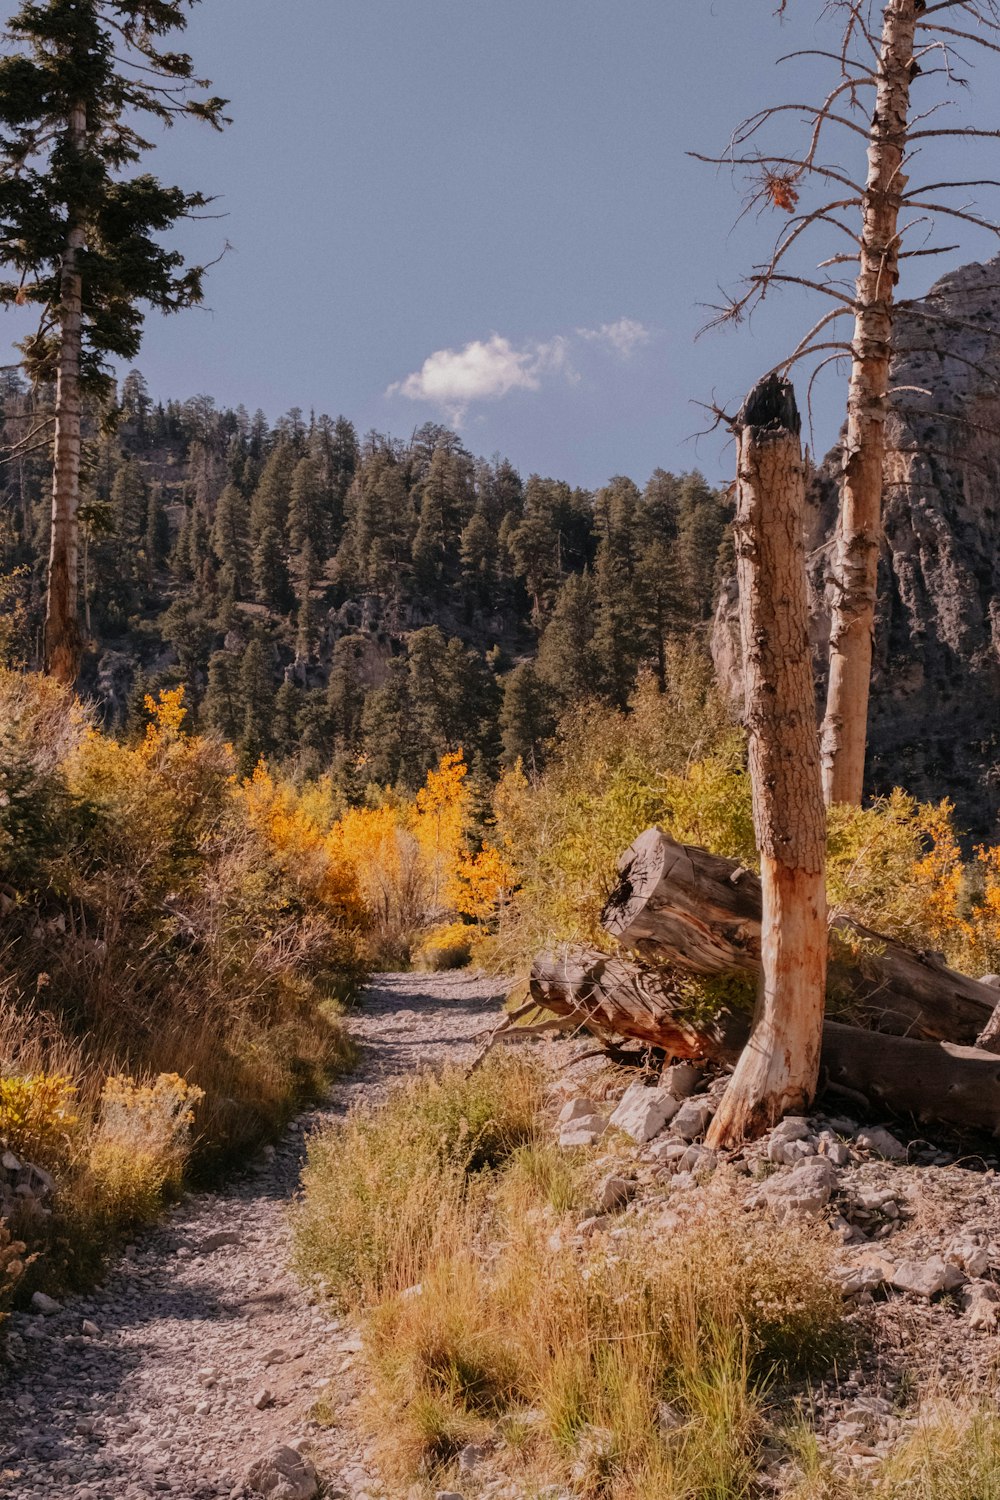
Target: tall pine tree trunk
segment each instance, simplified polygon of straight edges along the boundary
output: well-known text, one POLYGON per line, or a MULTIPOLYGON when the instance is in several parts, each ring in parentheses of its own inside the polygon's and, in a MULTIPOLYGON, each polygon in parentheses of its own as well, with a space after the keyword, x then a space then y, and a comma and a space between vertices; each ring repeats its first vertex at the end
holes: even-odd
MULTIPOLYGON (((45 669, 59 681, 71 687, 77 679, 83 651, 78 615, 79 484, 81 455, 82 282, 78 258, 85 245, 84 228, 71 216, 61 270, 59 323, 60 335, 56 392, 51 535, 45 637, 45 669)), ((86 112, 82 103, 72 109, 68 123, 68 144, 77 157, 83 154, 86 137, 86 112)))
POLYGON ((827 949, 825 878, 825 825, 809 634, 804 532, 804 473, 799 436, 800 422, 791 385, 770 375, 751 391, 738 418, 738 488, 735 530, 754 823, 761 864, 762 906, 761 951, 763 974, 753 1028, 709 1132, 708 1144, 723 1148, 760 1133, 784 1114, 808 1107, 817 1083, 824 1011, 827 949))
POLYGON ((909 125, 910 87, 916 68, 913 56, 916 22, 926 0, 886 0, 874 114, 869 131, 868 168, 863 213, 843 481, 834 566, 834 597, 831 622, 829 686, 822 741, 824 795, 827 804, 862 802, 881 517, 882 484, 894 290, 898 279, 898 214, 907 179, 901 172, 909 125))

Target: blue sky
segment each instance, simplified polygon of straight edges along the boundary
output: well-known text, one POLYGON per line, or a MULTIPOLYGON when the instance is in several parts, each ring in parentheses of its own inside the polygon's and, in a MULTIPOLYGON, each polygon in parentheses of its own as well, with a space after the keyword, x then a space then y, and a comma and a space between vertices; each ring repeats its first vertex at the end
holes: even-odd
MULTIPOLYGON (((193 11, 186 46, 219 92, 230 97, 234 123, 224 135, 186 124, 167 134, 153 162, 161 176, 216 193, 224 219, 185 228, 181 241, 192 254, 210 260, 227 239, 234 248, 209 275, 207 309, 150 321, 139 363, 157 397, 210 392, 222 403, 264 408, 271 418, 293 405, 349 415, 357 424, 406 434, 427 418, 456 424, 474 452, 506 452, 518 466, 593 486, 622 471, 643 482, 655 465, 702 468, 713 480, 729 476, 732 454, 718 435, 691 441, 705 422, 698 400, 735 406, 750 383, 809 325, 810 304, 796 293, 769 301, 750 327, 696 336, 710 302, 767 248, 780 216, 737 218, 742 202, 730 176, 691 160, 686 151, 720 149, 740 117, 772 99, 812 98, 827 65, 803 60, 776 72, 776 58, 795 47, 829 45, 833 34, 820 0, 793 0, 790 19, 778 21, 773 0, 206 0, 193 11)), ((834 377, 818 395, 815 442, 824 449, 838 426, 844 381, 834 377)), ((989 252, 984 236, 960 234, 964 253, 916 264, 918 287, 949 265, 989 252)))

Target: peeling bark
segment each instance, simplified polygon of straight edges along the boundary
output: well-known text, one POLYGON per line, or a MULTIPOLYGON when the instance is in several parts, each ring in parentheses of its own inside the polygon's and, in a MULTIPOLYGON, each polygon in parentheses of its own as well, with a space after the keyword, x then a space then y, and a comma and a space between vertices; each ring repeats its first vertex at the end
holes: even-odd
POLYGON ((917 69, 913 54, 917 17, 925 8, 924 0, 886 0, 877 76, 876 106, 869 131, 868 170, 862 204, 862 225, 839 522, 833 568, 834 594, 831 620, 829 685, 822 739, 823 785, 826 804, 862 802, 879 549, 881 540, 881 508, 894 295, 898 277, 899 238, 898 217, 907 178, 902 171, 909 128, 910 86, 917 69))
POLYGON ((762 870, 761 984, 753 1030, 711 1127, 709 1144, 721 1148, 762 1132, 784 1114, 808 1107, 816 1087, 824 1006, 826 961, 825 826, 809 637, 804 533, 804 475, 799 434, 800 422, 791 385, 770 375, 752 389, 735 423, 738 439, 738 485, 734 530, 738 576, 754 823, 762 870))

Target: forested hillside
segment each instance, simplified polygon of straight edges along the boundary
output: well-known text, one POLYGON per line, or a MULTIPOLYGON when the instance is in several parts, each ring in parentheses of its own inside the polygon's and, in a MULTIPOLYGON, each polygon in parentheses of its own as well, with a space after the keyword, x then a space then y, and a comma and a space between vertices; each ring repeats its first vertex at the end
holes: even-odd
MULTIPOLYGON (((270 425, 262 412, 220 409, 209 396, 157 404, 136 370, 120 388, 120 421, 110 434, 92 420, 82 511, 86 657, 82 687, 98 698, 110 728, 128 728, 148 692, 183 684, 198 725, 235 743, 245 769, 260 757, 297 760, 304 772, 415 788, 444 752, 463 746, 469 763, 490 773, 520 756, 537 766, 559 713, 585 696, 624 706, 643 668, 663 678, 668 643, 701 627, 710 617, 728 519, 723 499, 696 473, 675 475, 658 468, 643 487, 621 475, 593 494, 554 478, 522 477, 508 460, 473 457, 453 431, 425 424, 407 443, 373 431, 360 438, 349 419, 291 411, 270 425)), ((2 556, 10 647, 28 665, 37 659, 43 609, 49 511, 49 458, 28 445, 3 469, 2 556)), ((37 402, 10 374, 3 392, 4 441, 14 447, 37 423, 37 402)))

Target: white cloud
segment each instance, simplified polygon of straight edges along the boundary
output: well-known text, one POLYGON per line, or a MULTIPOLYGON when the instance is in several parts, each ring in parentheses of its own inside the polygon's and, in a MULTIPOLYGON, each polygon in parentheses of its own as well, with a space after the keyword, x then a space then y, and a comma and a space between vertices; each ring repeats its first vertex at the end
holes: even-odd
MULTIPOLYGON (((419 369, 389 386, 385 394, 425 402, 441 407, 455 425, 461 423, 472 403, 502 399, 513 391, 538 391, 545 377, 557 374, 573 385, 580 379, 570 357, 572 338, 560 334, 546 342, 534 341, 518 346, 497 333, 487 339, 471 341, 460 349, 443 348, 430 354, 419 369)), ((623 318, 594 329, 575 329, 576 338, 601 345, 626 358, 637 346, 648 341, 651 331, 635 320, 623 318)))
POLYGON ((388 388, 387 395, 400 394, 410 399, 426 401, 441 406, 456 420, 460 420, 471 402, 500 399, 515 390, 538 390, 544 373, 559 370, 569 371, 566 339, 556 338, 547 343, 533 343, 521 348, 515 348, 507 338, 494 334, 489 339, 472 341, 459 350, 444 349, 433 352, 418 370, 388 388))
POLYGON ((578 335, 585 340, 604 344, 623 357, 627 357, 639 346, 648 342, 651 337, 651 330, 640 322, 631 318, 623 317, 614 322, 605 323, 594 329, 581 328, 577 330, 578 335))

